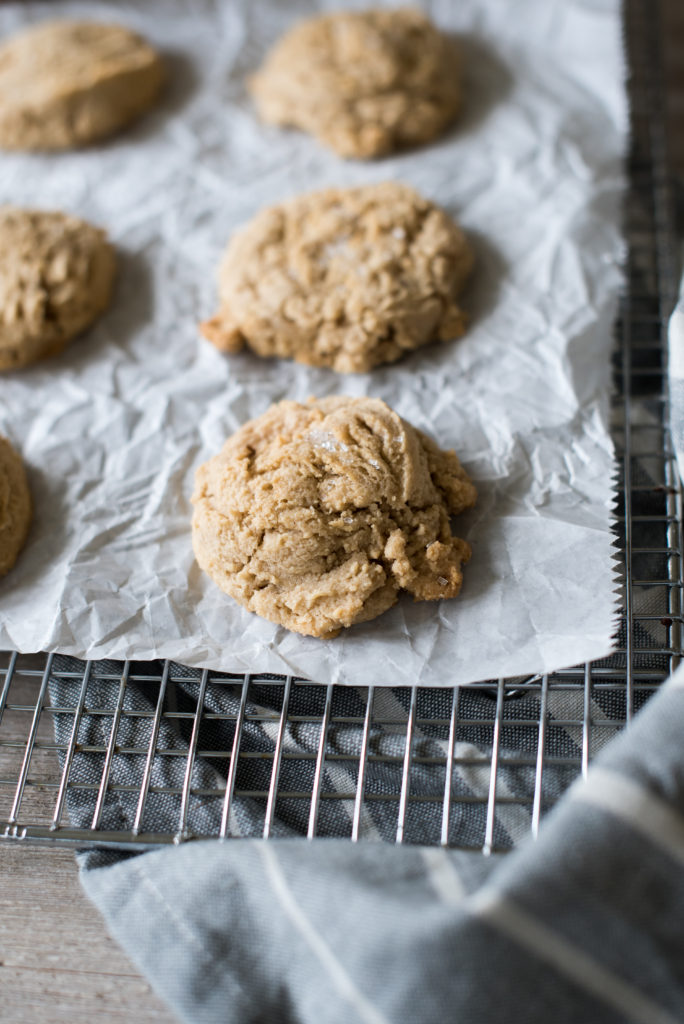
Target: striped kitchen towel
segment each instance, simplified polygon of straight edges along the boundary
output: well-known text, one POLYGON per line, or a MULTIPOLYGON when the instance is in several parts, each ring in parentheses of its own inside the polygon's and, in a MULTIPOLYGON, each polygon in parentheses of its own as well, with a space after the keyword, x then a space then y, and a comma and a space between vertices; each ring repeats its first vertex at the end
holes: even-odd
POLYGON ((193 1024, 279 1022, 286 1024, 439 1024, 443 1022, 553 1024, 673 1024, 684 1020, 684 670, 680 670, 647 704, 630 727, 602 750, 584 782, 574 785, 544 821, 537 842, 525 842, 509 855, 491 857, 427 847, 295 838, 194 843, 108 863, 100 854, 86 854, 82 882, 115 936, 180 1019, 193 1024))
POLYGON ((677 304, 669 320, 668 333, 668 375, 670 414, 670 429, 680 477, 684 481, 684 279, 683 277, 677 304))

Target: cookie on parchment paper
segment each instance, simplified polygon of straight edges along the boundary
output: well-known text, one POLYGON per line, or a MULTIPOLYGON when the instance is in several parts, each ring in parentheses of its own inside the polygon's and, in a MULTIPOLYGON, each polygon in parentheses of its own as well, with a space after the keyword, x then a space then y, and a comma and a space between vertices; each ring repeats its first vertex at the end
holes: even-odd
POLYGON ((26 539, 32 519, 32 506, 30 493, 22 461, 20 457, 6 438, 0 435, 0 576, 4 576, 13 567, 26 539))
POLYGON ((305 403, 284 400, 244 426, 226 442, 221 452, 197 469, 192 534, 196 560, 219 587, 252 612, 304 635, 333 638, 345 627, 372 619, 395 604, 401 591, 410 592, 417 601, 457 597, 462 584, 462 564, 471 557, 469 544, 451 533, 450 517, 475 505, 476 491, 454 452, 441 450, 432 440, 403 420, 380 399, 332 397, 305 403))
POLYGON ((40 23, 9 38, 0 45, 0 148, 15 150, 60 150, 77 148, 113 134, 133 121, 154 103, 164 79, 163 63, 155 50, 137 34, 120 25, 80 21, 60 20, 40 23))
POLYGON ((61 352, 72 338, 90 325, 109 305, 115 276, 116 260, 114 250, 107 240, 105 232, 87 222, 60 212, 33 210, 5 206, 0 208, 0 371, 13 370, 61 352))
POLYGON ((408 352, 433 341, 449 341, 463 335, 467 321, 458 299, 471 269, 474 255, 463 232, 446 212, 405 184, 389 182, 382 184, 309 193, 264 210, 233 236, 226 250, 219 272, 219 313, 201 325, 202 334, 222 351, 237 352, 246 344, 259 355, 290 358, 305 364, 330 367, 339 372, 365 372, 381 364, 394 362, 408 352))
POLYGON ((461 105, 461 58, 453 40, 439 31, 423 13, 410 7, 389 10, 347 11, 314 17, 296 25, 273 47, 260 70, 248 82, 261 119, 267 123, 296 127, 310 133, 345 158, 370 158, 427 142, 442 134, 458 115, 461 105))

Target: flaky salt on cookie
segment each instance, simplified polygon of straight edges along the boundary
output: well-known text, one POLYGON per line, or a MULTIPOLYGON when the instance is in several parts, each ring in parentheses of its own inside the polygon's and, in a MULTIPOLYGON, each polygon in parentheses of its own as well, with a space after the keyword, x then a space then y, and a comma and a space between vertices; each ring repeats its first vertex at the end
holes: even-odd
POLYGON ((102 230, 80 219, 55 211, 30 210, 6 206, 0 208, 0 371, 13 370, 61 352, 72 338, 90 326, 110 303, 116 267, 115 253, 102 230))
POLYGON ((345 627, 374 618, 395 604, 401 591, 410 592, 417 601, 456 597, 462 585, 461 565, 470 559, 471 546, 451 533, 450 517, 475 505, 476 491, 453 451, 444 451, 378 399, 334 397, 306 402, 283 401, 243 427, 226 442, 221 452, 197 469, 191 537, 197 561, 219 587, 245 607, 268 620, 308 636, 333 638, 345 627))
POLYGON ((429 141, 443 133, 456 117, 461 107, 461 60, 453 40, 439 31, 423 13, 410 7, 391 10, 346 11, 315 17, 297 24, 273 47, 260 70, 248 82, 261 119, 267 123, 298 127, 314 136, 346 158, 369 158, 429 141))
POLYGON ((111 135, 131 123, 154 103, 164 79, 164 68, 159 55, 138 35, 122 26, 92 22, 62 20, 44 22, 20 32, 0 45, 0 148, 15 150, 59 150, 75 148, 111 135))
POLYGON ((259 355, 289 358, 306 364, 330 367, 339 372, 365 372, 381 364, 394 362, 408 352, 433 341, 448 341, 462 336, 467 321, 458 300, 474 261, 465 235, 446 212, 405 184, 390 183, 309 193, 264 210, 231 238, 219 271, 220 312, 200 326, 204 336, 224 352, 236 352, 246 344, 259 355))
POLYGON ((6 438, 0 436, 0 576, 4 576, 14 565, 27 537, 32 518, 32 506, 29 488, 21 458, 6 438))

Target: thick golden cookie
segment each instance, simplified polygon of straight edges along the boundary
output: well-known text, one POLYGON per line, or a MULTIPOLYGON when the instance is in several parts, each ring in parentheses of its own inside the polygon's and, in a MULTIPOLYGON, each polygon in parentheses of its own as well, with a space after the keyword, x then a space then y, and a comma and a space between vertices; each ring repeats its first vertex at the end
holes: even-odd
POLYGON ((4 576, 14 565, 26 539, 32 518, 32 507, 29 489, 22 461, 7 439, 0 436, 0 576, 4 576))
POLYGON ((403 420, 379 399, 335 397, 301 403, 283 401, 243 427, 226 442, 220 453, 198 468, 194 495, 193 544, 198 563, 225 592, 262 617, 305 635, 332 638, 344 627, 371 619, 394 605, 401 590, 409 591, 417 601, 456 597, 462 584, 461 566, 470 556, 470 545, 451 534, 449 517, 474 505, 477 494, 454 452, 444 450, 403 420))
POLYGON ((164 77, 163 65, 158 55, 142 38, 122 26, 66 20, 43 22, 8 39, 0 48, 0 147, 15 150, 57 150, 75 148, 112 134, 130 123, 151 106, 157 96, 164 77))
POLYGON ((82 220, 57 212, 0 207, 0 371, 16 369, 62 351, 70 339, 90 325, 109 304, 115 275, 115 254, 103 231, 82 220))
POLYGON ((249 86, 263 122, 298 127, 318 138, 345 158, 369 158, 429 141, 442 133, 458 114, 461 105, 460 58, 453 41, 438 31, 424 14, 410 7, 391 10, 349 11, 315 17, 298 24, 274 46, 259 72, 250 79, 249 86))
POLYGON ((220 312, 200 326, 204 335, 222 351, 237 352, 246 342, 258 355, 285 357, 307 364, 331 367, 338 372, 365 372, 380 364, 394 362, 407 352, 436 340, 447 341, 463 335, 466 320, 457 300, 473 263, 472 252, 462 231, 445 212, 404 184, 391 183, 310 193, 260 212, 228 245, 219 273, 220 312))

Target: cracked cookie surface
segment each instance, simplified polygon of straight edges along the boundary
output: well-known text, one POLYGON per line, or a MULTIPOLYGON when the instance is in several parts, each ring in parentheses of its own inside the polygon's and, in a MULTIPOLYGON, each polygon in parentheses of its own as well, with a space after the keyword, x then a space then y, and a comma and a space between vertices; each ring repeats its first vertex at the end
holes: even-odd
POLYGON ((26 539, 32 518, 32 506, 30 493, 22 461, 20 457, 6 438, 0 436, 0 576, 4 576, 14 565, 26 539))
POLYGON ((59 212, 0 207, 0 370, 13 370, 62 351, 68 342, 92 323, 109 304, 115 275, 115 254, 103 231, 80 219, 59 212))
POLYGON ((158 54, 137 34, 119 25, 61 20, 44 22, 18 33, 0 45, 0 147, 15 150, 58 150, 78 147, 115 133, 133 121, 154 103, 164 79, 163 64, 158 54))
POLYGON ((259 355, 289 358, 306 364, 330 367, 339 372, 365 372, 381 364, 394 362, 408 352, 435 340, 446 341, 462 336, 467 321, 457 299, 470 272, 474 256, 464 234, 446 212, 405 184, 389 182, 375 185, 308 193, 264 210, 233 236, 226 250, 219 272, 220 312, 200 326, 203 334, 222 351, 236 352, 246 344, 259 355))
POLYGON ((462 585, 461 565, 471 556, 468 543, 452 535, 449 517, 475 505, 476 491, 453 451, 444 451, 378 399, 334 397, 303 403, 284 400, 244 426, 226 442, 220 453, 199 467, 196 477, 192 534, 196 560, 220 588, 254 613, 304 635, 332 638, 343 628, 376 617, 396 603, 399 593, 405 590, 421 601, 456 597, 462 585))
POLYGON ((421 11, 410 8, 331 13, 303 21, 286 33, 270 52, 261 68, 248 83, 261 119, 267 123, 296 127, 308 132, 345 158, 369 158, 427 142, 443 133, 455 119, 461 107, 461 80, 460 55, 452 39, 440 32, 421 11))

